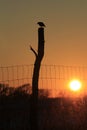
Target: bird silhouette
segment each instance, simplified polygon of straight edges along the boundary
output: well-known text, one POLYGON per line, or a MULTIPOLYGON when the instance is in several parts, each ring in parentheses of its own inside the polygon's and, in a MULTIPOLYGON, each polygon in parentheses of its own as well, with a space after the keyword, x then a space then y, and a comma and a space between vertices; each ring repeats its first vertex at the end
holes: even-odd
POLYGON ((44 23, 42 22, 38 22, 37 24, 41 27, 46 27, 44 23))

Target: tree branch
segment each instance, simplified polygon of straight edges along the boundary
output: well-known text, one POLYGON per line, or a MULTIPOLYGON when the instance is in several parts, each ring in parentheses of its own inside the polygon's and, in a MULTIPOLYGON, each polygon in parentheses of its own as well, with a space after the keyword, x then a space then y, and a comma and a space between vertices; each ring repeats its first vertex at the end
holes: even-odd
POLYGON ((35 54, 36 58, 38 55, 34 49, 33 49, 31 45, 30 46, 30 50, 35 54))

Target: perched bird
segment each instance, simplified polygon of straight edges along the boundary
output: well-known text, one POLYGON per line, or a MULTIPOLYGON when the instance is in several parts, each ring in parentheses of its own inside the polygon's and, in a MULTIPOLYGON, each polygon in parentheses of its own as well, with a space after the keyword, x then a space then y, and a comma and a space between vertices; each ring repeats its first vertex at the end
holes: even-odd
POLYGON ((44 23, 42 22, 38 22, 37 24, 42 27, 46 27, 44 23))

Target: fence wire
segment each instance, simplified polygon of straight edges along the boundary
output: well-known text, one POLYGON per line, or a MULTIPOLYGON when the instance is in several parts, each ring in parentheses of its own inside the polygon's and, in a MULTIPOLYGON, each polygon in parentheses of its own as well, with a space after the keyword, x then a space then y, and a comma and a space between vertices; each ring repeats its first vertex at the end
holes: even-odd
MULTIPOLYGON (((72 66, 56 65, 41 65, 39 80, 39 87, 45 88, 44 87, 48 88, 57 87, 60 81, 64 82, 64 81, 68 80, 67 81, 74 78, 74 79, 87 80, 87 67, 85 66, 72 66)), ((33 67, 35 66, 32 65, 14 65, 16 66, 12 66, 0 67, 0 83, 3 84, 8 84, 9 86, 16 87, 22 85, 26 83, 32 84, 33 67)))

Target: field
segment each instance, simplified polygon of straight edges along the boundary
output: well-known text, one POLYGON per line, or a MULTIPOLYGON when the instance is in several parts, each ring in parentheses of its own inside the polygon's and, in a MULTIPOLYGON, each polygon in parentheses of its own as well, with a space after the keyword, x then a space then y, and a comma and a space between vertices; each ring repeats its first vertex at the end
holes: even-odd
MULTIPOLYGON (((49 98, 44 92, 43 94, 41 93, 39 97, 38 104, 38 126, 39 130, 86 130, 87 128, 87 98, 86 96, 82 98, 73 98, 75 99, 62 97, 53 98, 49 98)), ((8 92, 7 87, 3 86, 3 92, 1 88, 0 93, 0 130, 26 130, 30 129, 30 110, 31 94, 29 94, 23 90, 21 86, 20 89, 12 90, 7 93, 8 92)))

